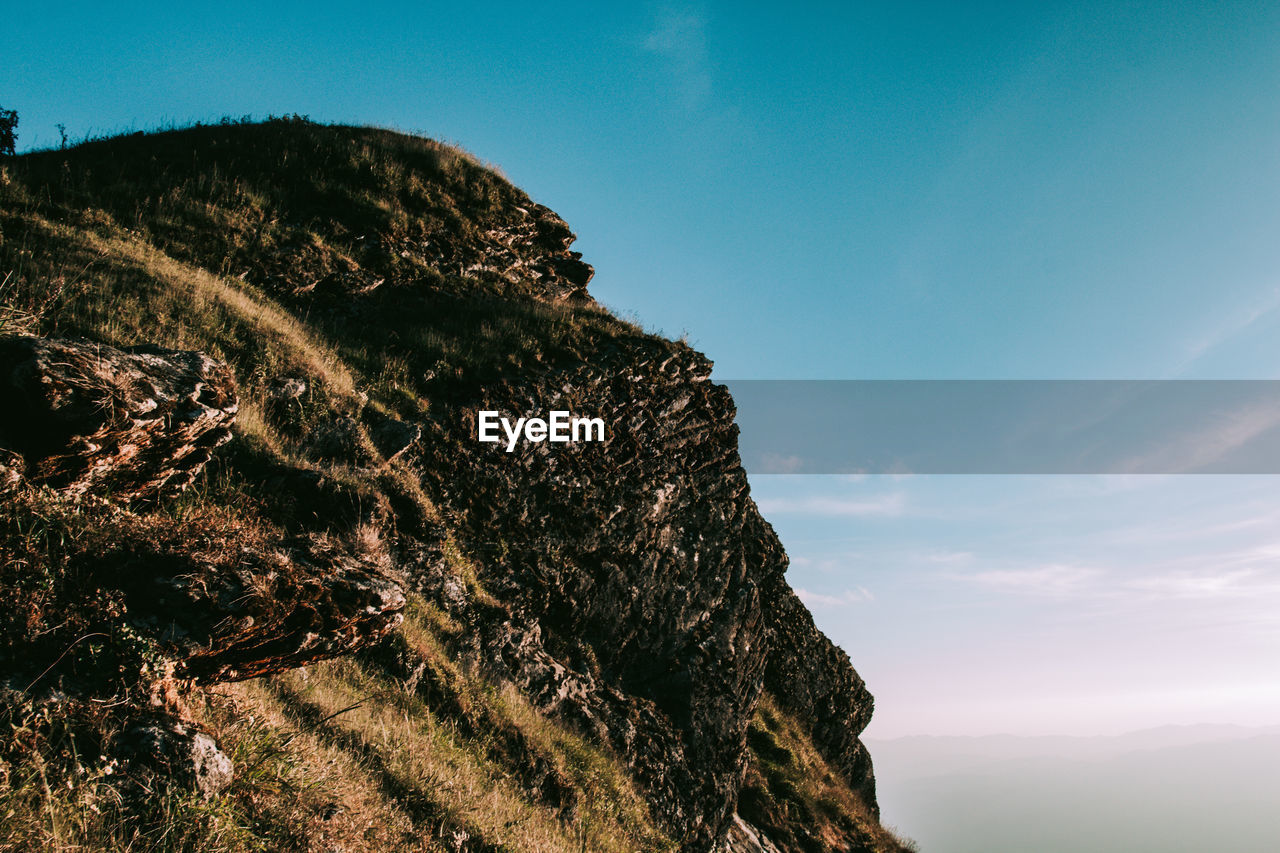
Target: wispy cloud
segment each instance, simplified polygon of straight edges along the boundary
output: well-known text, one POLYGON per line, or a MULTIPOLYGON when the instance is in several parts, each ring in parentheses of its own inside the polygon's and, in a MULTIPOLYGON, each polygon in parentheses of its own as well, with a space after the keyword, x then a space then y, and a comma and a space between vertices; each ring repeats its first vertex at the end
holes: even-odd
POLYGON ((712 77, 705 16, 691 9, 665 11, 660 14, 655 24, 642 43, 645 50, 662 58, 674 83, 674 90, 685 107, 692 110, 702 107, 709 101, 712 93, 712 77))
POLYGON ((1146 606, 1158 601, 1247 599, 1270 603, 1280 597, 1280 546, 1271 545, 1214 555, 1201 554, 1143 566, 1053 563, 1022 568, 995 569, 966 573, 957 571, 943 574, 946 579, 1009 595, 1090 600, 1110 606, 1146 606))
POLYGON ((1227 342, 1249 331, 1261 321, 1280 312, 1280 287, 1275 287, 1253 304, 1229 320, 1209 330, 1199 337, 1194 339, 1187 345, 1186 356, 1178 371, 1180 373, 1227 342))
POLYGON ((765 474, 782 475, 796 474, 801 470, 805 461, 797 455, 786 455, 771 453, 764 453, 761 457, 759 473, 765 474))
POLYGON ((942 565, 963 565, 972 563, 975 558, 974 553, 969 551, 935 551, 927 553, 924 557, 924 560, 930 563, 942 565))
POLYGON ((1152 471, 1182 473, 1201 471, 1220 463, 1255 440, 1280 428, 1280 402, 1263 400, 1222 413, 1209 425, 1185 434, 1175 436, 1163 445, 1147 453, 1133 457, 1117 466, 1126 471, 1140 473, 1152 471))
POLYGON ((1100 569, 1066 564, 1051 564, 1027 568, 983 571, 974 573, 949 575, 955 579, 1002 592, 1019 594, 1058 597, 1079 595, 1093 589, 1095 584, 1104 573, 1100 569))
POLYGON ((905 497, 900 492, 867 499, 846 499, 814 496, 799 498, 767 498, 756 501, 762 514, 802 514, 844 517, 895 517, 903 514, 906 507, 905 497))
POLYGON ((794 568, 809 573, 818 573, 826 575, 839 575, 863 570, 868 564, 866 555, 858 552, 844 552, 830 556, 812 557, 798 554, 790 557, 790 565, 794 568))
POLYGON ((852 589, 848 589, 838 595, 833 595, 815 592, 802 588, 797 588, 795 592, 798 598, 808 607, 842 607, 874 601, 874 595, 862 585, 852 589))
POLYGON ((1125 584, 1125 588, 1142 593, 1148 593, 1158 598, 1197 599, 1254 597, 1264 592, 1280 593, 1280 581, 1255 570, 1242 569, 1228 572, 1183 572, 1167 575, 1148 576, 1131 580, 1125 584))

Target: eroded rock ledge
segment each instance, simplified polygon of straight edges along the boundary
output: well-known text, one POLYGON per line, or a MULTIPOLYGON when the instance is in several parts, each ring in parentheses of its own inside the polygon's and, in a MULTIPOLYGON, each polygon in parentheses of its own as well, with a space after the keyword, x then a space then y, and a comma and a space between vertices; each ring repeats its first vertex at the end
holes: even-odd
POLYGON ((142 346, 124 350, 86 341, 9 337, 0 340, 0 484, 14 485, 20 477, 77 495, 94 491, 126 500, 163 497, 184 490, 209 460, 214 449, 228 441, 237 410, 236 386, 228 367, 201 353, 142 346))
POLYGON ((237 406, 235 383, 227 366, 202 353, 140 346, 126 350, 74 340, 9 337, 0 340, 0 484, 11 490, 25 482, 52 487, 67 497, 110 496, 80 506, 80 523, 103 525, 115 531, 114 542, 100 550, 70 557, 85 576, 126 593, 128 621, 158 642, 179 676, 209 682, 255 677, 346 654, 379 640, 399 624, 406 601, 402 589, 387 577, 381 555, 357 554, 335 539, 319 535, 286 539, 230 518, 167 524, 123 509, 130 501, 168 496, 184 489, 208 462, 214 449, 229 440, 237 406))

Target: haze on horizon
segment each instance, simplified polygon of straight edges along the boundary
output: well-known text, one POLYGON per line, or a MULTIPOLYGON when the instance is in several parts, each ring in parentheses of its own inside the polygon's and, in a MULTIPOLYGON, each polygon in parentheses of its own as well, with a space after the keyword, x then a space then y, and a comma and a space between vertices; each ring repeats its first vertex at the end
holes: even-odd
POLYGON ((1273 853, 1280 845, 1280 822, 1275 821, 1274 804, 1280 800, 1280 727, 1256 729, 1225 726, 1162 727, 1115 737, 1071 738, 1035 737, 936 738, 922 737, 867 742, 877 762, 877 792, 884 821, 909 829, 911 836, 929 853, 1075 853, 1084 849, 1098 853, 1202 853, 1209 850, 1229 850, 1233 853, 1273 853))
MULTIPOLYGON (((0 104, 20 112, 19 148, 58 145, 60 123, 71 138, 228 116, 304 113, 316 120, 387 125, 461 143, 567 219, 598 274, 591 291, 604 303, 690 341, 715 359, 720 378, 1277 378, 1280 368, 1280 98, 1280 9, 1267 4, 1047 3, 788 4, 666 3, 629 7, 430 4, 225 4, 205 13, 158 2, 119 8, 76 2, 22 10, 0 36, 0 104)), ((1273 671, 1280 645, 1280 483, 1273 478, 753 478, 754 493, 794 559, 790 578, 879 698, 870 734, 1099 734, 1176 723, 1280 723, 1280 690, 1273 671)))

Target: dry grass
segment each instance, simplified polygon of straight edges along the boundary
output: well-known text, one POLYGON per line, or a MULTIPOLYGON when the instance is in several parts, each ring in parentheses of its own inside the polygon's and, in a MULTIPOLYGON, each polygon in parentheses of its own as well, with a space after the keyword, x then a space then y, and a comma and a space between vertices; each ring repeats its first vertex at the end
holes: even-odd
POLYGON ((800 724, 779 709, 772 697, 766 694, 758 707, 749 732, 750 764, 739 803, 739 813, 784 849, 813 853, 830 853, 847 850, 852 839, 860 839, 868 853, 901 853, 915 849, 913 842, 899 838, 879 823, 857 794, 818 752, 800 724))
POLYGON ((495 686, 456 663, 427 616, 428 606, 417 601, 404 626, 405 641, 443 675, 453 700, 438 707, 421 699, 411 684, 386 677, 375 664, 349 659, 326 662, 266 679, 205 689, 196 694, 196 715, 226 744, 237 761, 236 806, 266 827, 293 827, 305 850, 330 849, 335 843, 353 849, 450 849, 464 838, 475 849, 577 853, 584 851, 669 851, 675 848, 654 829, 647 808, 618 761, 603 750, 538 714, 513 688, 495 686), (530 750, 576 795, 571 809, 549 802, 521 776, 530 750), (511 732, 526 752, 510 753, 511 732), (475 717, 489 721, 488 728, 477 730, 475 717), (416 847, 396 839, 417 838, 416 847))
POLYGON ((286 849, 275 843, 276 839, 258 834, 234 798, 204 799, 194 792, 163 784, 163 780, 127 767, 100 753, 122 724, 109 707, 63 698, 35 702, 9 695, 0 704, 0 720, 6 728, 6 742, 0 750, 0 851, 7 853, 93 851, 158 851, 256 853, 286 849))
POLYGON ((227 330, 215 328, 212 335, 206 325, 190 322, 198 316, 226 312, 225 324, 249 327, 260 340, 261 350, 253 360, 260 369, 278 371, 277 376, 303 376, 322 384, 332 394, 353 404, 357 396, 356 381, 330 346, 316 339, 312 330, 261 293, 251 293, 247 286, 179 261, 136 238, 102 237, 91 232, 80 232, 89 249, 130 263, 161 284, 165 297, 178 305, 185 304, 185 318, 176 309, 173 313, 189 322, 174 323, 172 346, 179 349, 222 348, 227 330))
POLYGON ((331 742, 316 728, 300 724, 270 682, 259 680, 202 689, 193 696, 194 714, 213 730, 237 766, 235 787, 229 792, 258 827, 287 829, 293 849, 305 851, 368 850, 440 851, 453 849, 434 834, 427 831, 388 796, 367 761, 331 742))

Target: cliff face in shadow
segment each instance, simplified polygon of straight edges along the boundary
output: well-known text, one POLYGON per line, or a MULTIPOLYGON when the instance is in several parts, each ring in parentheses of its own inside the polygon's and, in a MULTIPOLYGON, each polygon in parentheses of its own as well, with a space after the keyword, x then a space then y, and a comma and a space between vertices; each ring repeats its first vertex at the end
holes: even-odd
MULTIPOLYGON (((897 850, 878 824, 870 759, 859 739, 873 702, 847 657, 820 633, 785 581, 786 553, 753 502, 737 452, 733 402, 701 354, 617 320, 585 293, 592 271, 574 251, 566 223, 463 152, 387 131, 319 126, 295 119, 118 138, 8 160, 0 177, 0 275, 4 275, 0 389, 5 395, 0 474, 10 497, 3 588, 27 603, 28 618, 6 624, 3 653, 12 671, 5 712, 55 768, 68 742, 128 771, 110 774, 150 789, 210 775, 139 759, 138 731, 209 768, 207 741, 224 749, 234 770, 198 786, 202 804, 254 813, 258 838, 299 850, 339 839, 356 849, 462 849, 897 850), (312 809, 290 805, 236 755, 259 747, 230 722, 246 712, 297 739, 312 737, 376 792, 333 791, 312 809), (512 419, 565 410, 606 423, 603 442, 479 443, 478 411, 495 410, 512 419), (377 811, 380 836, 333 816, 377 811), (394 711, 408 727, 393 744, 377 714, 394 711), (34 518, 50 528, 97 533, 31 539, 34 518), (84 363, 36 357, 51 352, 98 354, 84 363), (36 566, 50 579, 37 598, 26 576, 36 566), (470 773, 465 796, 446 782, 470 773), (53 619, 52 607, 72 607, 73 619, 53 619), (228 694, 208 687, 250 679, 228 694)), ((144 833, 165 820, 127 783, 123 820, 144 833)), ((85 842, 110 848, 87 821, 85 842)))

